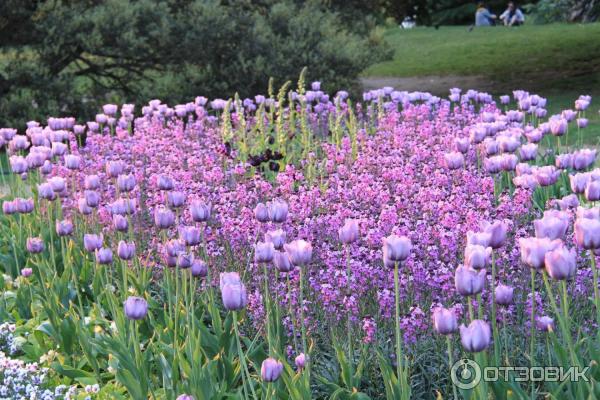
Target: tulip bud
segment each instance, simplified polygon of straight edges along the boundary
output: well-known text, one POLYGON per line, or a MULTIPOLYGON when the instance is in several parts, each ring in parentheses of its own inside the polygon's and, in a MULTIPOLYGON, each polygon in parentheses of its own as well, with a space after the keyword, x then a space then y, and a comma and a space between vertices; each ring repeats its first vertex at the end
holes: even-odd
POLYGON ((304 369, 308 360, 308 358, 304 353, 300 353, 295 359, 295 363, 297 368, 300 370, 304 369))
POLYGON ((25 278, 27 278, 31 276, 33 272, 32 269, 33 268, 25 268, 21 270, 21 275, 25 278))
POLYGON ((466 351, 475 353, 483 351, 489 346, 491 339, 491 331, 489 325, 485 322, 481 320, 473 320, 467 328, 464 324, 460 326, 461 343, 466 351))
POLYGON ((268 358, 263 361, 261 368, 261 376, 264 382, 274 382, 278 379, 281 374, 283 370, 283 364, 279 361, 278 361, 273 358, 268 358))
POLYGON ((551 317, 545 316, 541 316, 536 319, 536 326, 538 330, 546 332, 553 331, 554 331, 554 321, 551 317))
POLYGON ((433 321, 434 330, 439 334, 444 335, 448 335, 453 333, 458 330, 458 326, 456 314, 452 311, 448 309, 439 307, 434 310, 432 315, 433 321))
POLYGON ((147 316, 148 310, 148 303, 143 298, 134 296, 129 296, 124 303, 124 312, 127 318, 131 320, 138 320, 142 319, 147 316))

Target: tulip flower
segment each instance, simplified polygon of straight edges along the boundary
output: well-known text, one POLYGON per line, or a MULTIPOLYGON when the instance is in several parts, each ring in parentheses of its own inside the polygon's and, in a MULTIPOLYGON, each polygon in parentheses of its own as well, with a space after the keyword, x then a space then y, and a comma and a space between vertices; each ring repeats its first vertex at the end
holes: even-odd
POLYGON ((574 238, 579 247, 586 249, 596 249, 600 248, 600 220, 596 219, 583 218, 579 217, 575 222, 574 227, 574 238))
POLYGON ((84 248, 89 252, 93 252, 101 248, 103 243, 103 237, 102 235, 90 234, 84 234, 84 248))
POLYGON ((194 259, 194 255, 190 253, 182 252, 180 252, 177 256, 176 266, 182 269, 186 269, 191 267, 193 263, 194 259))
POLYGON ((267 204, 268 214, 270 220, 275 223, 280 223, 284 222, 287 218, 288 212, 288 205, 285 201, 279 200, 275 200, 267 204))
POLYGON ((172 179, 168 176, 164 175, 160 175, 157 180, 157 185, 159 189, 159 190, 163 190, 167 191, 175 189, 174 188, 174 184, 172 179))
POLYGON ((284 248, 294 266, 303 266, 309 264, 312 258, 312 247, 310 243, 306 241, 302 240, 296 240, 284 245, 284 248))
POLYGON ((95 250, 95 254, 96 262, 99 264, 111 264, 113 260, 113 254, 111 249, 107 248, 102 248, 95 250))
POLYGON ((550 132, 555 136, 561 136, 565 134, 567 130, 567 127, 568 123, 566 119, 558 117, 554 117, 549 119, 550 132))
POLYGON ((561 239, 565 236, 568 225, 568 220, 564 220, 556 217, 550 216, 545 216, 541 219, 533 220, 536 236, 536 237, 541 238, 547 238, 552 240, 557 239, 561 239))
POLYGON ((53 186, 48 183, 45 183, 38 185, 38 194, 39 198, 47 200, 53 200, 57 197, 52 187, 53 186))
POLYGON ((482 231, 490 234, 489 246, 495 249, 501 248, 506 239, 507 231, 507 227, 505 223, 501 221, 494 221, 493 224, 483 220, 480 224, 482 231))
POLYGON ((28 214, 34 211, 34 202, 33 198, 25 199, 21 198, 17 198, 15 199, 17 211, 22 214, 28 214))
POLYGON ((479 245, 485 247, 489 247, 490 245, 491 237, 491 233, 489 232, 478 232, 468 231, 467 234, 467 245, 479 245))
POLYGON ((191 266, 191 272, 192 276, 201 278, 202 277, 206 277, 208 273, 208 268, 207 263, 201 260, 194 260, 194 261, 191 266))
POLYGON ((171 240, 166 243, 165 248, 167 254, 172 257, 177 257, 179 253, 184 252, 185 252, 186 248, 185 249, 185 244, 182 240, 171 240))
POLYGON ((576 170, 582 170, 587 168, 593 165, 595 161, 596 155, 596 149, 582 149, 573 153, 573 168, 576 170))
POLYGON ((195 246, 200 244, 201 238, 201 233, 200 229, 195 227, 189 226, 184 226, 179 229, 179 236, 182 241, 188 246, 195 246))
POLYGON ((25 278, 27 278, 31 276, 33 272, 32 268, 23 268, 21 271, 21 275, 25 278))
POLYGON ((274 382, 278 379, 281 374, 283 370, 283 364, 279 361, 273 358, 268 358, 263 361, 261 368, 261 376, 264 382, 274 382))
POLYGON ((478 270, 485 268, 490 265, 491 261, 492 251, 493 251, 491 247, 485 247, 478 245, 467 245, 465 249, 465 255, 464 262, 465 266, 473 269, 478 270))
POLYGON ((439 307, 434 310, 432 315, 433 321, 434 330, 439 334, 444 335, 448 335, 453 333, 458 330, 458 324, 456 314, 451 310, 444 308, 439 307))
POLYGON ((521 238, 519 241, 522 262, 535 270, 539 270, 545 267, 545 257, 546 253, 559 247, 563 243, 559 240, 552 240, 548 238, 537 238, 531 237, 529 238, 521 238))
POLYGON ((293 270, 293 266, 289 256, 286 252, 279 251, 275 250, 273 254, 273 263, 277 269, 281 272, 289 272, 293 270))
POLYGON ((269 242, 272 243, 275 249, 280 250, 282 249, 285 243, 286 239, 286 232, 281 229, 276 229, 278 230, 273 230, 266 233, 265 236, 265 242, 269 242))
POLYGON ((164 207, 157 207, 154 212, 154 221, 156 226, 160 229, 167 229, 173 225, 175 221, 175 217, 174 213, 170 210, 164 207))
POLYGON ((145 318, 148 312, 148 304, 144 298, 133 296, 129 296, 124 303, 124 312, 126 317, 131 320, 140 320, 145 318))
POLYGON ((88 190, 96 190, 100 188, 100 180, 99 176, 95 175, 89 175, 85 177, 84 184, 84 188, 88 190))
POLYGON ((393 266, 394 263, 403 261, 409 257, 412 246, 410 239, 404 236, 391 235, 383 239, 383 254, 384 262, 388 264, 391 262, 393 266))
POLYGON ((497 304, 505 306, 512 304, 513 298, 514 288, 503 284, 499 284, 495 289, 495 299, 497 304))
POLYGON ((17 213, 17 207, 15 202, 13 201, 4 201, 2 205, 3 211, 4 214, 8 215, 17 213))
POLYGON ((486 272, 485 270, 477 271, 471 268, 464 266, 459 266, 455 272, 455 286, 459 294, 466 296, 471 296, 476 295, 482 292, 485 282, 486 272))
POLYGON ((254 215, 257 220, 262 223, 268 222, 270 219, 269 215, 269 211, 266 205, 262 203, 258 203, 254 210, 254 215))
POLYGON ((460 326, 460 336, 463 347, 466 351, 476 353, 487 349, 491 341, 491 330, 489 326, 485 321, 479 320, 474 320, 466 327, 464 324, 460 326))
POLYGON ((359 239, 359 228, 358 221, 353 219, 346 219, 344 224, 338 231, 338 236, 341 243, 345 244, 349 244, 354 242, 359 239))
POLYGON ((304 369, 308 360, 308 356, 307 356, 303 353, 301 353, 294 359, 296 367, 300 370, 304 369))
POLYGON ((581 207, 577 207, 576 215, 577 219, 593 219, 600 220, 600 208, 596 207, 588 208, 581 207))
POLYGON ((209 220, 211 213, 211 209, 210 205, 205 204, 198 200, 194 200, 191 204, 189 209, 193 220, 196 222, 205 222, 209 220))
POLYGON ((273 261, 273 257, 275 249, 273 243, 269 242, 259 242, 255 244, 254 261, 257 263, 269 263, 273 261))
POLYGON ((45 246, 44 245, 43 239, 38 237, 31 237, 27 239, 26 244, 27 251, 32 254, 38 254, 44 251, 45 246))
POLYGON ((573 193, 581 194, 585 192, 587 186, 591 179, 591 175, 588 173, 579 173, 574 175, 569 175, 570 182, 570 186, 573 193))
POLYGON ((220 278, 220 287, 224 308, 231 311, 235 311, 243 309, 247 303, 247 298, 246 289, 239 276, 236 272, 231 272, 229 273, 221 273, 220 278))
POLYGON ((551 317, 547 316, 541 316, 536 319, 536 326, 538 330, 546 332, 553 331, 554 331, 554 321, 551 317))
POLYGON ((462 153, 458 152, 450 152, 452 153, 447 153, 444 155, 444 159, 446 167, 450 170, 453 170, 461 168, 464 166, 464 157, 462 153))
POLYGON ((556 168, 563 169, 569 169, 573 167, 573 155, 571 154, 561 154, 556 156, 555 160, 555 164, 556 168))
POLYGON ((122 174, 117 177, 117 186, 120 192, 129 192, 133 190, 135 188, 136 182, 135 176, 132 174, 122 174))
POLYGON ((107 175, 113 178, 117 178, 119 175, 123 173, 125 166, 123 165, 125 164, 120 161, 108 161, 105 166, 105 170, 107 175))
POLYGON ((88 215, 92 214, 93 210, 91 207, 89 207, 84 197, 78 199, 77 203, 79 212, 83 215, 88 215))
POLYGON ((455 150, 459 152, 464 154, 468 152, 470 146, 470 142, 469 138, 456 138, 454 142, 455 150))
POLYGON ((68 236, 72 234, 74 229, 73 223, 71 221, 67 220, 64 220, 60 221, 56 221, 56 232, 58 236, 68 236))
POLYGON ((589 122, 588 119, 584 118, 578 118, 576 122, 578 128, 582 129, 587 127, 589 122))
POLYGON ((77 170, 80 168, 81 164, 81 159, 80 157, 75 155, 69 154, 70 155, 65 155, 64 159, 65 161, 65 166, 69 169, 73 170, 77 170))
POLYGON ((183 192, 179 192, 171 191, 167 193, 167 197, 168 205, 173 208, 178 208, 184 205, 186 198, 186 196, 183 192))
POLYGON ((134 257, 136 248, 136 246, 134 242, 129 243, 122 240, 118 243, 117 253, 120 259, 125 260, 130 260, 134 257))
POLYGON ((537 155, 537 150, 538 146, 537 145, 533 143, 528 143, 530 144, 522 145, 519 152, 521 160, 524 161, 535 160, 535 159, 537 155))
POLYGON ((85 190, 84 195, 86 202, 89 207, 94 208, 98 206, 100 202, 100 196, 98 192, 90 190, 85 190))
POLYGON ((572 278, 575 275, 577 266, 576 259, 576 254, 573 249, 569 250, 566 247, 562 246, 554 250, 547 252, 545 256, 545 267, 548 274, 555 280, 563 280, 572 278))
POLYGON ((600 200, 600 181, 589 181, 585 189, 584 195, 585 195, 586 200, 591 201, 596 201, 600 200))
POLYGON ((125 217, 121 215, 117 214, 113 215, 113 226, 116 231, 122 232, 126 232, 128 229, 128 219, 125 217))

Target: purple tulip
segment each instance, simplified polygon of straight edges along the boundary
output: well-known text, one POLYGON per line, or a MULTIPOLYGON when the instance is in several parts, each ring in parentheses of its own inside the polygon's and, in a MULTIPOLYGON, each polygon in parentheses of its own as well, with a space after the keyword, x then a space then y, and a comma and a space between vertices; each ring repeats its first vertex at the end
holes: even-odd
POLYGON ((172 179, 168 176, 164 175, 160 175, 157 180, 157 185, 159 189, 160 190, 164 190, 168 191, 174 189, 174 184, 172 179))
POLYGON ((288 254, 285 252, 275 250, 273 254, 273 263, 277 269, 281 272, 289 272, 293 270, 293 265, 288 254))
POLYGON ((98 175, 89 175, 85 177, 84 184, 84 188, 88 190, 96 190, 101 187, 100 186, 100 179, 98 175))
POLYGON ((73 223, 69 220, 64 220, 60 221, 56 221, 56 232, 58 236, 68 236, 72 234, 74 230, 74 228, 73 223))
POLYGON ((262 203, 258 203, 254 210, 254 215, 257 220, 262 223, 267 223, 270 219, 269 214, 269 210, 266 205, 262 203))
POLYGON ((116 178, 123 173, 125 167, 123 162, 119 161, 110 161, 106 163, 105 168, 106 174, 112 178, 116 178))
POLYGON ((120 192, 129 192, 133 190, 135 188, 136 182, 135 176, 132 174, 122 174, 117 177, 117 186, 120 192))
POLYGON ((190 253, 182 252, 180 252, 177 256, 176 266, 182 269, 187 269, 191 267, 193 263, 194 259, 194 255, 190 253))
POLYGON ((583 170, 593 165, 595 161, 596 157, 596 153, 597 153, 595 149, 581 149, 573 153, 573 168, 576 170, 583 170))
POLYGON ((467 231, 467 245, 479 245, 485 247, 490 247, 491 236, 491 232, 479 232, 467 231))
POLYGON ((294 266, 303 266, 309 264, 312 258, 312 245, 308 242, 304 240, 296 240, 284 245, 285 252, 287 253, 291 261, 294 266))
POLYGON ((9 215, 17 213, 17 206, 15 201, 4 201, 2 205, 3 211, 4 214, 9 215))
POLYGON ((93 210, 91 207, 89 207, 84 197, 82 197, 77 200, 78 208, 79 212, 83 215, 88 215, 92 214, 93 210))
POLYGON ((277 381, 283 370, 283 364, 279 361, 273 358, 267 358, 262 362, 261 369, 261 376, 264 382, 273 382, 277 381))
POLYGON ((211 211, 211 206, 204 203, 198 200, 194 200, 191 204, 189 209, 193 220, 196 222, 205 222, 210 219, 211 211))
POLYGON ((539 238, 531 237, 529 238, 523 238, 519 239, 519 243, 522 262, 531 268, 539 270, 545 267, 545 256, 547 252, 554 250, 563 244, 560 240, 552 240, 548 238, 539 238))
POLYGON ((576 254, 573 249, 569 250, 566 247, 562 246, 554 250, 547 252, 545 256, 545 267, 548 274, 555 280, 563 280, 572 278, 575 275, 577 266, 576 259, 576 254))
POLYGON ((109 248, 98 248, 100 249, 96 249, 95 254, 96 262, 99 264, 111 264, 113 260, 113 254, 111 249, 109 248))
POLYGON ((561 136, 565 134, 567 130, 568 124, 567 120, 563 118, 557 117, 553 117, 549 120, 550 132, 555 136, 561 136))
POLYGON ((202 260, 194 260, 194 261, 191 266, 191 272, 192 276, 200 278, 206 277, 208 273, 208 267, 206 263, 202 260))
POLYGON ((589 181, 584 192, 584 193, 586 200, 591 201, 596 201, 600 200, 600 181, 595 181, 591 180, 593 181, 589 181))
POLYGON ((220 273, 220 288, 224 307, 228 310, 235 311, 243 309, 247 303, 247 298, 246 289, 240 278, 238 273, 234 272, 220 273))
POLYGON ((169 241, 168 241, 165 246, 165 250, 167 254, 171 257, 177 257, 179 253, 184 252, 185 252, 186 249, 184 241, 174 239, 169 241))
POLYGON ((28 214, 34 211, 34 202, 33 198, 26 199, 20 198, 16 198, 15 200, 17 211, 22 214, 28 214))
POLYGON ((33 272, 32 268, 25 268, 21 270, 21 275, 25 278, 27 278, 31 276, 33 272))
POLYGON ((113 226, 116 231, 123 232, 127 232, 129 223, 127 218, 123 216, 118 214, 114 214, 112 219, 113 221, 113 226))
POLYGON ((103 237, 102 235, 92 234, 84 234, 84 248, 89 252, 93 252, 101 248, 102 248, 103 241, 103 237))
POLYGON ((489 246, 495 249, 501 248, 506 239, 507 231, 507 227, 505 223, 501 221, 494 221, 493 224, 483 220, 480 224, 482 231, 490 234, 489 246))
POLYGON ((464 154, 468 152, 470 146, 470 142, 469 138, 456 138, 454 142, 455 150, 459 152, 464 154))
POLYGON ((184 205, 186 199, 186 195, 182 192, 171 191, 167 193, 167 201, 169 206, 173 208, 178 208, 184 205))
POLYGON ((175 215, 171 210, 161 206, 156 208, 154 212, 154 221, 156 226, 160 229, 167 229, 173 225, 175 221, 175 215))
POLYGON ((590 182, 591 176, 589 173, 578 173, 574 175, 569 175, 570 182, 570 186, 573 193, 579 194, 584 193, 589 182, 590 182))
POLYGON ((501 153, 513 153, 518 149, 521 144, 520 140, 514 136, 510 136, 506 135, 507 136, 498 136, 496 139, 501 153))
POLYGON ((273 257, 275 249, 273 243, 269 242, 259 242, 255 244, 254 261, 257 263, 269 263, 273 261, 273 257))
POLYGON ((551 216, 545 216, 541 219, 535 220, 533 222, 535 230, 536 237, 541 238, 548 238, 552 240, 557 239, 562 239, 566 233, 568 226, 569 221, 551 216))
POLYGON ((195 400, 195 398, 191 395, 185 394, 181 394, 175 399, 178 400, 195 400))
POLYGON ((491 264, 492 251, 493 251, 491 247, 485 247, 478 245, 467 245, 465 248, 465 252, 464 265, 468 267, 473 269, 478 270, 485 268, 491 264))
POLYGON ((578 118, 576 122, 578 128, 582 129, 587 127, 589 122, 588 119, 584 118, 578 118))
POLYGON ((44 251, 45 246, 44 245, 43 239, 38 237, 31 237, 27 239, 26 244, 27 251, 32 254, 38 254, 44 251))
POLYGON ((282 200, 277 199, 267 203, 268 215, 270 220, 275 223, 282 223, 286 221, 288 213, 288 204, 282 200))
POLYGON ((179 229, 179 236, 182 241, 188 246, 195 246, 200 244, 201 238, 201 232, 199 228, 191 226, 184 226, 179 229))
POLYGON ((473 320, 467 328, 464 324, 460 326, 461 343, 466 351, 475 353, 483 351, 490 345, 491 339, 491 331, 489 325, 485 322, 481 320, 473 320))
POLYGON ((66 188, 66 184, 64 178, 56 176, 49 179, 48 178, 48 182, 51 186, 53 190, 53 191, 58 193, 63 192, 66 188))
POLYGON ((118 257, 123 260, 130 260, 134 257, 136 249, 136 246, 134 242, 129 243, 122 240, 118 243, 117 251, 118 257))
POLYGON ((600 248, 600 220, 578 217, 574 225, 574 238, 579 247, 586 249, 596 249, 600 248))
POLYGON ((539 184, 543 187, 550 186, 557 182, 561 172, 554 167, 555 166, 548 166, 540 167, 536 167, 532 169, 533 174, 536 178, 539 184))
POLYGON ((495 289, 495 299, 497 304, 505 306, 512 304, 513 298, 514 288, 503 284, 499 284, 495 289))
POLYGON ((466 296, 472 296, 481 293, 485 284, 486 272, 485 270, 478 271, 465 266, 459 266, 455 272, 455 286, 459 294, 466 296))
POLYGON ((308 357, 303 353, 301 353, 294 359, 296 367, 300 370, 304 369, 308 360, 308 357))
POLYGON ((545 316, 541 316, 536 319, 536 326, 538 330, 546 332, 553 331, 554 331, 554 321, 551 317, 545 316))
POLYGON ((576 217, 579 219, 591 219, 600 220, 600 208, 597 207, 587 208, 582 207, 578 207, 576 213, 576 217))
POLYGON ((146 300, 140 297, 131 296, 126 299, 124 303, 124 312, 127 318, 131 320, 140 320, 145 318, 148 312, 148 304, 146 300))
POLYGON ((451 152, 444 155, 444 159, 446 167, 450 170, 461 169, 464 165, 464 157, 462 153, 458 152, 451 152))
POLYGON ((273 230, 266 233, 265 236, 265 242, 269 242, 272 243, 275 249, 280 250, 282 249, 285 243, 286 239, 286 232, 281 229, 276 229, 278 230, 273 230))
POLYGON ((528 143, 530 144, 522 145, 519 151, 520 157, 522 161, 524 161, 535 160, 537 153, 538 146, 537 145, 533 143, 528 143))
POLYGON ((451 310, 439 307, 434 310, 432 315, 434 330, 439 334, 444 335, 448 335, 454 333, 458 330, 458 324, 456 314, 451 310))
POLYGON ((346 219, 344 224, 338 231, 338 236, 341 243, 345 244, 349 244, 354 242, 359 239, 359 225, 357 220, 351 219, 346 219))
POLYGON ((393 267, 397 263, 405 260, 409 257, 412 246, 410 239, 404 236, 391 235, 383 239, 383 253, 384 265, 388 267, 393 267))

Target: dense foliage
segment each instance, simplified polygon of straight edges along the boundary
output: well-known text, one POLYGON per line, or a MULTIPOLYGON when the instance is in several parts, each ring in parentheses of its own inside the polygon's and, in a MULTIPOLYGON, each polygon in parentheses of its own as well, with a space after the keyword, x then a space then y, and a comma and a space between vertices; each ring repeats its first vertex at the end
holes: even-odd
POLYGON ((352 87, 359 73, 369 65, 389 55, 379 38, 363 29, 357 34, 334 13, 316 2, 268 1, 245 2, 210 0, 147 0, 65 1, 6 0, 0 3, 0 126, 22 124, 29 119, 44 119, 49 115, 84 115, 89 116, 105 101, 138 102, 158 97, 175 103, 200 92, 212 96, 231 96, 236 92, 243 96, 266 91, 266 82, 272 77, 279 84, 298 75, 300 67, 307 66, 312 77, 325 80, 334 87, 352 87))

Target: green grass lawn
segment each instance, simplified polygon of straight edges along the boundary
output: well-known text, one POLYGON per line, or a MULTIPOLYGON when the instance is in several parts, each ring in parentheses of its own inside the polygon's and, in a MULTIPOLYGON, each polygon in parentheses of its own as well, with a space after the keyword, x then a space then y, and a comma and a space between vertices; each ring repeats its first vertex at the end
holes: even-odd
POLYGON ((364 73, 369 76, 413 76, 436 75, 474 75, 499 76, 567 71, 597 71, 600 64, 600 23, 592 24, 569 24, 533 25, 514 28, 496 27, 476 28, 470 32, 463 26, 441 27, 437 30, 432 28, 418 28, 410 30, 395 28, 386 31, 385 39, 396 50, 393 59, 373 66, 364 73))
MULTIPOLYGON (((589 24, 566 24, 532 25, 515 28, 496 27, 476 28, 469 33, 468 27, 459 26, 405 30, 398 28, 389 29, 384 36, 395 51, 393 59, 373 66, 364 72, 363 77, 477 76, 494 82, 493 94, 509 94, 514 89, 525 89, 547 97, 549 113, 557 113, 566 108, 573 108, 575 99, 581 94, 590 94, 594 99, 586 114, 591 124, 586 130, 586 143, 600 145, 600 116, 598 112, 600 105, 600 23, 589 24)), ((424 86, 422 90, 431 90, 424 86)))

